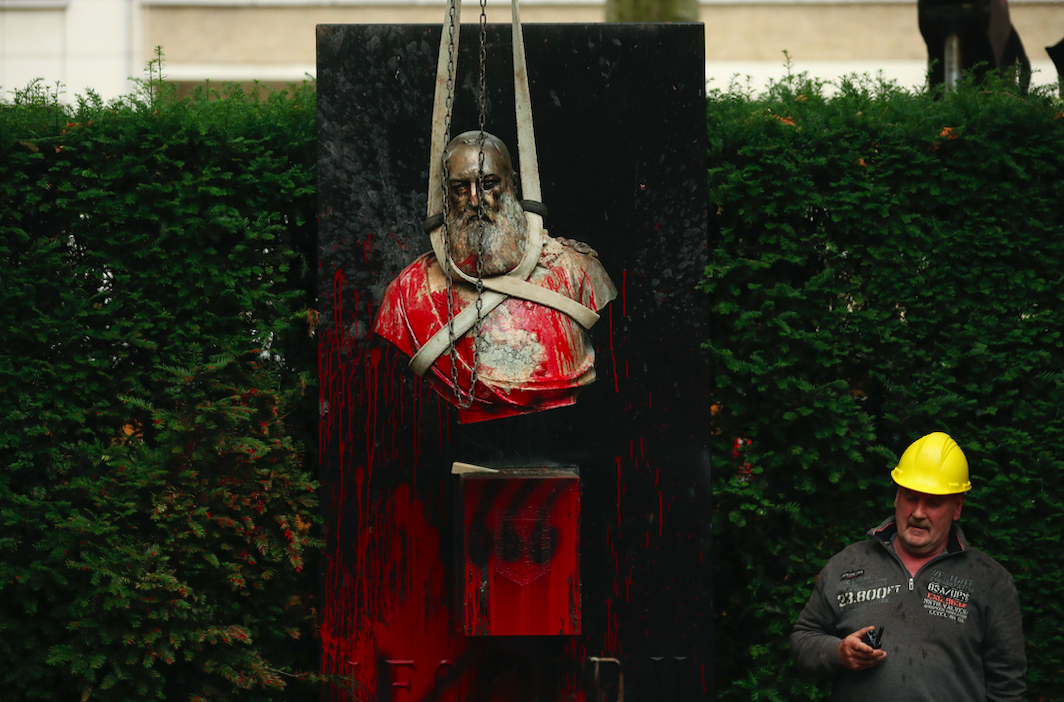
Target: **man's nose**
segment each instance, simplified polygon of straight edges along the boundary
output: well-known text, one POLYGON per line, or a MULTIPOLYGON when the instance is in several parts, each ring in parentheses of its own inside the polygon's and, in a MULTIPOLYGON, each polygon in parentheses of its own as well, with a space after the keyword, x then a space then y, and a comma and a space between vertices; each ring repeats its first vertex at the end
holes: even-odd
POLYGON ((478 201, 480 196, 478 190, 478 185, 476 181, 473 181, 470 186, 470 204, 473 206, 478 206, 478 201))

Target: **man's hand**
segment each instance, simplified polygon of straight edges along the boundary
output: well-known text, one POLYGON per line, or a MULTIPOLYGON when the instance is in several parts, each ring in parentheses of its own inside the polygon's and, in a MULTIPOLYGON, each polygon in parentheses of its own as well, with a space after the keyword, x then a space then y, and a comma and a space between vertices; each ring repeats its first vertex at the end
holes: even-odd
POLYGON ((840 660, 848 669, 856 671, 866 670, 882 662, 888 654, 881 650, 874 649, 861 639, 867 631, 875 630, 876 626, 868 626, 852 633, 840 642, 838 653, 840 660))

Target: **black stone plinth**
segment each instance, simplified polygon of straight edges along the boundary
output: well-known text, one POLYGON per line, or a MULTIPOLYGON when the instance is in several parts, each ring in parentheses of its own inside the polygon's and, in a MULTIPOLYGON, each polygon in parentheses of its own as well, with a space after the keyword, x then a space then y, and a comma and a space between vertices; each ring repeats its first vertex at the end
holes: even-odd
MULTIPOLYGON (((707 363, 698 347, 707 335, 707 303, 695 289, 706 261, 706 154, 703 36, 702 25, 529 25, 524 29, 547 227, 552 235, 585 242, 595 249, 620 292, 593 331, 599 378, 571 408, 459 427, 452 410, 406 368, 406 359, 369 332, 385 287, 414 258, 430 248, 424 232, 431 109, 441 26, 320 26, 318 30, 320 285, 321 494, 326 523, 322 625, 325 671, 350 679, 355 696, 335 686, 328 699, 563 700, 593 699, 593 657, 618 659, 623 667, 626 702, 711 699, 710 479, 708 453, 707 363), (580 635, 561 637, 466 638, 455 602, 456 477, 449 474, 453 461, 485 465, 576 465, 581 479, 580 569, 582 601, 580 635)), ((516 152, 509 25, 489 25, 487 33, 487 125, 516 152)), ((463 26, 452 134, 476 128, 476 26, 463 26)), ((616 665, 601 663, 600 687, 616 700, 616 665)))

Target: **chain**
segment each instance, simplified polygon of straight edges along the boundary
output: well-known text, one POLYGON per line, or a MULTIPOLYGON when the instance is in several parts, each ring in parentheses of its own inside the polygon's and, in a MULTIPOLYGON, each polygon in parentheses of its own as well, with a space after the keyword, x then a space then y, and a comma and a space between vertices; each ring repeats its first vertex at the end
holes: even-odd
MULTIPOLYGON (((449 352, 452 386, 456 401, 460 407, 466 408, 472 403, 473 387, 471 386, 468 397, 464 397, 459 385, 455 345, 454 316, 454 286, 450 263, 451 259, 449 228, 449 200, 448 193, 449 173, 445 151, 441 156, 443 173, 442 183, 443 195, 443 240, 446 260, 439 263, 443 269, 446 279, 449 352)), ((445 149, 450 140, 451 122, 455 88, 454 82, 456 57, 455 52, 455 33, 458 29, 455 22, 456 6, 453 1, 449 4, 448 29, 448 53, 444 131, 443 143, 445 149)))
POLYGON ((486 114, 486 0, 480 0, 479 35, 478 96, 478 162, 477 185, 478 194, 477 209, 477 245, 476 286, 477 296, 475 302, 477 316, 473 339, 473 369, 470 394, 472 394, 477 378, 477 371, 479 363, 480 338, 483 322, 482 314, 484 239, 484 213, 485 203, 484 170, 485 155, 484 151, 486 114))
MULTIPOLYGON (((478 89, 479 127, 477 188, 479 192, 478 204, 477 235, 476 294, 475 305, 477 317, 473 330, 473 350, 469 391, 462 391, 458 378, 456 344, 454 325, 454 286, 451 268, 451 255, 448 230, 449 208, 448 186, 449 178, 447 159, 443 157, 443 236, 446 261, 440 262, 446 275, 447 287, 449 356, 451 361, 451 373, 452 389, 458 406, 463 409, 469 408, 475 399, 475 390, 478 379, 480 337, 483 321, 482 313, 483 279, 484 150, 486 111, 486 0, 480 0, 479 67, 478 89)), ((450 142, 451 118, 454 99, 455 51, 455 4, 449 4, 448 69, 444 145, 450 142)))
POLYGON ((478 86, 479 90, 478 97, 478 122, 481 146, 480 153, 480 162, 481 172, 478 177, 482 177, 484 155, 483 154, 483 144, 486 119, 486 6, 486 0, 480 0, 479 37, 479 63, 478 86))

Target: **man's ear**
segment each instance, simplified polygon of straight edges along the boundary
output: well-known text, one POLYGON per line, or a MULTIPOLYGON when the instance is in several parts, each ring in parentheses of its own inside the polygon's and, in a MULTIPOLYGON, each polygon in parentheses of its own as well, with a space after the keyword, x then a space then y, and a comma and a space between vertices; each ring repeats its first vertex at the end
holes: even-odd
POLYGON ((953 521, 957 521, 960 518, 965 496, 962 492, 958 498, 956 503, 955 508, 953 515, 953 521))

